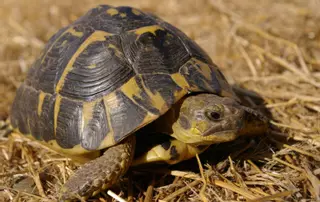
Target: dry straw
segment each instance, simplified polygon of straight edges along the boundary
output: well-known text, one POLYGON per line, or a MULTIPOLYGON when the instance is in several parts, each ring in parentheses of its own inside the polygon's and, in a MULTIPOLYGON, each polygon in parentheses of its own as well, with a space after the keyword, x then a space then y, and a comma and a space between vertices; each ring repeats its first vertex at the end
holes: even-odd
MULTIPOLYGON (((257 92, 263 99, 272 116, 270 134, 250 141, 243 138, 231 143, 213 146, 209 151, 190 162, 166 168, 132 170, 113 189, 94 197, 99 201, 195 201, 320 201, 320 147, 320 27, 319 20, 320 0, 293 0, 289 1, 265 0, 248 1, 223 0, 164 0, 160 3, 152 0, 130 1, 111 0, 107 2, 116 5, 129 5, 153 12, 180 28, 199 43, 222 69, 230 83, 257 92)), ((33 0, 26 1, 16 0, 3 0, 0 9, 0 175, 0 201, 54 201, 55 194, 77 166, 67 158, 47 149, 35 142, 30 141, 11 133, 6 126, 10 106, 17 88, 25 76, 28 69, 51 35, 81 15, 91 7, 107 1, 73 0, 68 1, 62 0, 51 1, 33 0)), ((252 98, 247 97, 243 98, 253 107, 258 107, 252 98)))

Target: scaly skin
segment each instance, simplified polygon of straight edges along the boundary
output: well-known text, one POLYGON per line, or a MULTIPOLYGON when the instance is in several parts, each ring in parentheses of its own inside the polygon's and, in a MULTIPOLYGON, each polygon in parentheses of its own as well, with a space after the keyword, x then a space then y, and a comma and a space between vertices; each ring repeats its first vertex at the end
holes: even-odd
POLYGON ((135 137, 136 136, 132 135, 127 138, 121 143, 110 148, 108 148, 102 156, 89 162, 85 164, 77 170, 73 176, 65 183, 61 191, 60 201, 71 201, 81 197, 86 198, 97 193, 102 190, 110 187, 117 182, 120 177, 125 174, 127 170, 131 164, 134 154, 135 144, 135 137))

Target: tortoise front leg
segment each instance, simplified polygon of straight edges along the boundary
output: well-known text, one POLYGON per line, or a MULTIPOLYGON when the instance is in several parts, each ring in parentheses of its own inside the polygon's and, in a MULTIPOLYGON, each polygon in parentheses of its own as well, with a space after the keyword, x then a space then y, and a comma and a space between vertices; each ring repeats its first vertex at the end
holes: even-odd
POLYGON ((61 201, 66 201, 73 200, 80 197, 85 198, 92 196, 98 193, 102 190, 106 189, 110 187, 117 182, 120 177, 125 174, 127 170, 130 166, 134 156, 135 142, 135 137, 136 136, 132 135, 121 143, 110 148, 106 150, 104 154, 100 157, 89 162, 85 164, 77 170, 73 176, 66 182, 62 188, 62 192, 60 198, 61 201))
POLYGON ((175 139, 171 140, 155 146, 153 147, 148 151, 144 154, 133 161, 132 165, 134 166, 147 163, 154 162, 161 162, 161 161, 165 162, 169 164, 175 164, 185 160, 191 159, 192 158, 206 150, 209 146, 208 145, 202 146, 194 146, 187 144, 175 139))

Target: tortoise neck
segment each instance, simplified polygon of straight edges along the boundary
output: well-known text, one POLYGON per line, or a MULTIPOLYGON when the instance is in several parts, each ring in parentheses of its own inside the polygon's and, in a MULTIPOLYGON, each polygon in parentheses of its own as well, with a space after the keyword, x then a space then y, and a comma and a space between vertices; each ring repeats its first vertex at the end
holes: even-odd
POLYGON ((244 135, 248 136, 253 135, 261 134, 267 131, 268 131, 268 121, 269 121, 267 117, 258 111, 244 106, 242 106, 245 112, 244 124, 240 131, 239 132, 239 136, 244 135))

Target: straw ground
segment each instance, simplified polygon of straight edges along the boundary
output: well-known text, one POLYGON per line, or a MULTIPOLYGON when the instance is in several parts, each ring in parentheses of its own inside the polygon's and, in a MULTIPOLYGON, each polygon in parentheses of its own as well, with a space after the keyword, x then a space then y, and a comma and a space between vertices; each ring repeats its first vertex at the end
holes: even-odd
MULTIPOLYGON (((233 142, 212 146, 206 153, 190 161, 169 167, 132 169, 114 188, 99 195, 92 200, 109 201, 118 196, 128 201, 286 201, 320 201, 320 60, 320 0, 287 0, 283 1, 271 0, 242 1, 232 0, 168 0, 158 1, 146 0, 136 1, 112 0, 106 1, 72 0, 68 1, 62 0, 51 1, 33 0, 26 1, 16 0, 3 0, 0 9, 0 176, 0 201, 51 201, 59 188, 73 172, 77 166, 68 159, 33 142, 24 139, 6 129, 6 121, 10 114, 9 110, 17 88, 24 78, 29 67, 51 35, 81 15, 90 8, 102 3, 117 5, 131 5, 156 14, 178 27, 201 45, 218 65, 232 84, 258 93, 264 99, 264 105, 272 115, 270 135, 252 138, 242 138, 233 142)), ((244 96, 247 103, 253 107, 259 108, 250 96, 244 96)))

